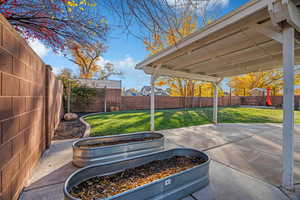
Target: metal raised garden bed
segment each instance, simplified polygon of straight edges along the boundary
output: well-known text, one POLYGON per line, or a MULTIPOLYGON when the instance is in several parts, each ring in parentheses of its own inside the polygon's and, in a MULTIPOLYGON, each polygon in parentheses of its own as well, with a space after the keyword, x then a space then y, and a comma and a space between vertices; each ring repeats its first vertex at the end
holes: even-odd
POLYGON ((93 164, 99 163, 104 163, 110 161, 114 161, 139 155, 153 152, 161 150, 164 148, 164 137, 161 133, 157 133, 143 132, 145 133, 140 133, 117 135, 112 136, 96 137, 92 137, 80 139, 73 144, 73 164, 78 167, 82 167, 93 164), (109 146, 89 147, 92 145, 104 143, 108 142, 117 143, 109 146), (131 141, 126 143, 119 143, 123 141, 131 141), (147 139, 149 140, 139 141, 143 139, 147 139))
POLYGON ((156 180, 150 183, 101 200, 178 200, 187 196, 207 186, 209 182, 209 165, 210 159, 205 153, 191 149, 183 149, 175 149, 157 152, 135 157, 130 159, 125 159, 109 163, 93 165, 83 168, 73 173, 66 181, 64 187, 64 191, 65 199, 70 200, 79 200, 71 196, 69 192, 75 186, 93 177, 111 175, 125 170, 143 165, 155 160, 162 160, 170 158, 174 156, 182 156, 203 158, 205 161, 204 163, 165 178, 156 180))

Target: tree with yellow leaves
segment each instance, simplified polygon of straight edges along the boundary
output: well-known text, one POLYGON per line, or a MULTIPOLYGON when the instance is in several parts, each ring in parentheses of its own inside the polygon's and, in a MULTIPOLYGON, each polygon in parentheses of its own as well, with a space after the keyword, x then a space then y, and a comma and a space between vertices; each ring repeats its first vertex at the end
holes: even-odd
MULTIPOLYGON (((233 88, 233 93, 236 95, 250 95, 249 92, 251 89, 258 88, 269 88, 272 90, 280 88, 282 88, 283 84, 283 74, 282 70, 269 70, 271 71, 256 72, 234 77, 229 80, 228 85, 229 87, 233 88)), ((296 69, 295 83, 296 85, 300 85, 300 76, 299 69, 296 69)), ((278 94, 282 93, 281 89, 280 91, 279 89, 277 95, 278 94)), ((299 93, 299 88, 298 90, 297 88, 296 93, 297 95, 297 90, 299 93)))
MULTIPOLYGON (((197 16, 184 13, 184 15, 181 19, 181 22, 178 29, 169 29, 166 34, 162 35, 153 32, 151 40, 152 41, 146 40, 144 42, 147 50, 151 52, 151 54, 155 54, 167 47, 175 45, 179 40, 195 31, 197 28, 197 16)), ((168 77, 160 77, 156 82, 156 86, 167 86, 170 90, 170 96, 203 96, 204 94, 211 97, 213 88, 211 83, 204 83, 200 81, 190 80, 180 78, 168 77)))
POLYGON ((96 63, 100 60, 101 56, 105 49, 104 45, 101 43, 96 43, 92 45, 90 44, 84 45, 80 45, 77 43, 72 42, 74 43, 69 44, 70 52, 71 52, 71 56, 69 60, 78 65, 80 69, 80 78, 83 78, 88 79, 93 78, 96 73, 100 70, 101 70, 101 66, 96 63))

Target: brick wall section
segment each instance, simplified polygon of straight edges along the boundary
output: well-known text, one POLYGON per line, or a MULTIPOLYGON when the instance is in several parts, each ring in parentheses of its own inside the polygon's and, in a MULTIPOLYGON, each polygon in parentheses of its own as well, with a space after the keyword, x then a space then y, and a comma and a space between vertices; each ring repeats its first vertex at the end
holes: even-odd
POLYGON ((52 68, 50 66, 46 66, 46 85, 45 83, 46 88, 45 109, 47 114, 44 116, 46 117, 45 121, 48 122, 45 124, 46 134, 47 132, 46 139, 46 147, 49 148, 51 144, 51 139, 53 138, 55 130, 58 126, 60 121, 63 117, 62 95, 63 95, 63 84, 59 81, 57 80, 55 76, 52 72, 52 68))
MULTIPOLYGON (((50 121, 45 122, 45 117, 48 112, 59 113, 60 106, 58 102, 47 110, 45 105, 46 99, 46 67, 42 61, 2 16, 0 16, 0 200, 13 200, 17 199, 33 169, 46 147, 46 124, 52 132, 58 121, 57 117, 50 116, 50 121)), ((51 74, 51 84, 50 89, 53 94, 57 93, 58 83, 51 74)), ((46 102, 53 104, 60 94, 56 94, 46 102)))

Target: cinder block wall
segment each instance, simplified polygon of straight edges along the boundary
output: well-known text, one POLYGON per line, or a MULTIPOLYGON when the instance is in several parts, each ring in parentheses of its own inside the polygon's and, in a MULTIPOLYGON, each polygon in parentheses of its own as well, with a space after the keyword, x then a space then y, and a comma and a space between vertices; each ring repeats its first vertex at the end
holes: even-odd
POLYGON ((28 46, 26 42, 11 26, 2 15, 0 17, 0 200, 12 200, 17 199, 37 162, 44 151, 46 147, 50 145, 54 130, 59 122, 59 115, 61 108, 62 85, 56 80, 49 67, 48 69, 36 53, 28 46), (49 120, 45 121, 46 117, 49 120))

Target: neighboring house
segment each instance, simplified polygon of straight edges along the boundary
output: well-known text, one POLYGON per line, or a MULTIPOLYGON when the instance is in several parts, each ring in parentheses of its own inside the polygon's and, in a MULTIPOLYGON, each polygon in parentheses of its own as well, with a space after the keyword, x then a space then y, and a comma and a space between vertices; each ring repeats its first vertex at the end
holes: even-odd
POLYGON ((101 80, 85 79, 73 79, 79 82, 80 84, 85 85, 91 88, 99 88, 116 89, 121 89, 121 81, 117 80, 101 80))
POLYGON ((140 96, 150 96, 151 94, 151 87, 149 86, 144 86, 140 91, 138 94, 140 96))
POLYGON ((136 92, 131 89, 129 89, 125 91, 124 96, 137 96, 137 92, 136 92))
MULTIPOLYGON (((150 96, 151 94, 151 86, 144 86, 138 94, 140 96, 150 96)), ((169 96, 167 90, 166 90, 159 88, 155 88, 155 95, 158 96, 169 96)))
POLYGON ((155 95, 158 96, 169 96, 168 93, 168 91, 160 88, 155 88, 155 95))
POLYGON ((266 89, 264 88, 254 88, 249 91, 249 92, 251 96, 264 96, 262 95, 266 94, 266 89))

